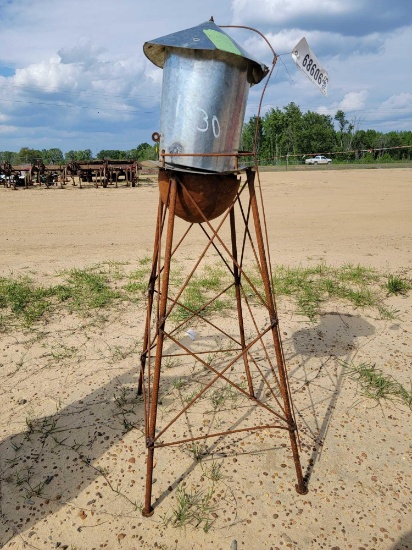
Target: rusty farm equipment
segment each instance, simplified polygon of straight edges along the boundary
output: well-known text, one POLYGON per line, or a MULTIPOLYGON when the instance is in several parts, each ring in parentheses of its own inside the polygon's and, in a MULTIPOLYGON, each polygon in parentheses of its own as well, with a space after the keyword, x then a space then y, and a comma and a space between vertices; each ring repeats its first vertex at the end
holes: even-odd
POLYGON ((74 186, 78 184, 81 189, 84 183, 92 183, 96 188, 100 186, 105 188, 112 184, 116 188, 121 184, 134 187, 139 183, 139 173, 142 169, 142 165, 134 160, 93 160, 85 162, 81 161, 72 161, 67 164, 56 164, 46 165, 40 159, 29 165, 17 165, 13 166, 8 162, 4 162, 0 167, 0 181, 4 186, 16 189, 18 185, 27 188, 35 185, 39 186, 43 185, 47 188, 53 185, 62 187, 71 181, 74 186))
POLYGON ((109 185, 113 185, 117 188, 120 181, 127 186, 135 187, 138 183, 139 179, 139 171, 143 168, 139 162, 131 160, 95 160, 86 162, 73 161, 66 165, 65 170, 65 179, 71 178, 75 185, 74 176, 78 176, 80 189, 84 182, 94 183, 96 188, 100 185, 105 188, 109 185))
POLYGON ((0 165, 0 183, 7 187, 15 189, 19 186, 25 185, 27 188, 27 183, 28 179, 26 171, 20 169, 22 168, 18 166, 14 167, 7 161, 0 165))

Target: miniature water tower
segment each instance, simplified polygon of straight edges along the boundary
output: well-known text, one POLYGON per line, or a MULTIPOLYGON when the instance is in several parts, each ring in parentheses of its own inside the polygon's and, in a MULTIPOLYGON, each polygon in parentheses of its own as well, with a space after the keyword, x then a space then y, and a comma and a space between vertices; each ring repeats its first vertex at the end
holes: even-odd
POLYGON ((249 90, 266 76, 268 68, 250 55, 212 20, 198 26, 146 42, 143 53, 155 64, 163 69, 160 130, 152 135, 159 144, 159 202, 151 272, 148 286, 146 319, 138 391, 144 398, 147 457, 146 492, 143 516, 153 514, 152 498, 154 449, 173 445, 188 445, 209 439, 230 441, 233 435, 265 430, 286 430, 289 434, 297 480, 296 490, 302 495, 307 491, 299 457, 297 431, 281 341, 269 260, 266 226, 261 224, 264 214, 259 185, 255 188, 256 166, 244 164, 244 159, 252 159, 252 153, 238 151, 249 90), (214 427, 208 420, 208 403, 217 404, 216 395, 231 395, 237 393, 250 408, 250 412, 232 425, 214 427), (189 385, 192 379, 203 380, 193 393, 181 400, 181 408, 174 399, 166 413, 162 410, 159 426, 159 408, 170 394, 171 378, 189 385), (205 241, 203 246, 184 274, 177 255, 194 230, 205 241), (218 274, 203 295, 203 302, 186 300, 202 268, 218 274), (213 316, 223 298, 236 305, 235 323, 213 316), (219 268, 207 262, 208 255, 221 264, 219 268), (169 364, 175 365, 175 373, 170 373, 169 364))

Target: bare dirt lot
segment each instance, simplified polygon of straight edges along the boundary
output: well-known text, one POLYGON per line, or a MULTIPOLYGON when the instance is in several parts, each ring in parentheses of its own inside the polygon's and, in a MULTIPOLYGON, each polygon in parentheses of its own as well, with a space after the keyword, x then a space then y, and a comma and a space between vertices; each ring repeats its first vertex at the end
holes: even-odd
MULTIPOLYGON (((279 280, 278 307, 284 348, 302 444, 301 461, 310 489, 303 497, 294 491, 295 475, 287 434, 267 430, 205 441, 205 445, 167 447, 156 452, 153 492, 156 513, 150 518, 141 517, 145 478, 143 403, 136 395, 137 367, 142 347, 145 312, 144 287, 149 275, 159 191, 153 180, 133 188, 0 189, 0 392, 2 403, 0 421, 0 548, 135 549, 321 549, 391 550, 412 548, 411 396, 412 328, 412 173, 412 169, 326 170, 261 174, 272 263, 279 280)), ((200 413, 175 430, 190 430, 196 425, 227 429, 237 414, 246 419, 253 416, 251 403, 222 387, 205 397, 200 413)), ((184 405, 203 380, 199 365, 186 366, 170 361, 165 365, 159 419, 165 423, 177 404, 184 405)), ((171 273, 176 280, 193 265, 202 247, 198 232, 187 237, 171 273)), ((235 332, 237 326, 234 312, 227 303, 211 315, 235 332)), ((196 332, 206 338, 205 326, 199 323, 196 332)), ((216 255, 209 260, 216 277, 216 255)), ((179 220, 176 230, 183 231, 186 223, 179 220)))

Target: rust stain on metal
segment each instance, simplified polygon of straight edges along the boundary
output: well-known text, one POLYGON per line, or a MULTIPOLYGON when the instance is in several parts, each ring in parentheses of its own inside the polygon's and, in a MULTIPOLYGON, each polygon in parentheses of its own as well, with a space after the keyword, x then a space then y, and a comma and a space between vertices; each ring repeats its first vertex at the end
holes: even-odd
POLYGON ((240 181, 235 174, 199 174, 180 172, 160 169, 158 178, 160 195, 164 204, 166 203, 169 190, 170 182, 172 176, 178 174, 178 184, 176 206, 176 215, 181 218, 191 223, 199 223, 204 222, 204 218, 211 220, 221 215, 235 199, 239 187, 240 181), (193 200, 197 203, 198 209, 194 207, 193 200))

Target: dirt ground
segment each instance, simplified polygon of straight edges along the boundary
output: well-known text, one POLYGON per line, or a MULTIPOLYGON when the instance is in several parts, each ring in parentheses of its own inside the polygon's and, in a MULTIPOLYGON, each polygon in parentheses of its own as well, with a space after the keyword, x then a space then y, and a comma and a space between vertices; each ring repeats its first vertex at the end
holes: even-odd
MULTIPOLYGON (((298 264, 310 258, 321 257, 328 263, 365 263, 375 266, 408 267, 412 264, 411 219, 411 195, 412 171, 407 169, 383 170, 329 171, 261 173, 273 262, 298 264)), ((76 188, 18 191, 2 190, 0 205, 2 225, 1 237, 3 271, 28 268, 43 271, 88 264, 109 259, 130 261, 142 254, 152 252, 158 196, 157 186, 143 183, 139 188, 81 189, 76 188)), ((197 243, 190 238, 185 245, 191 252, 197 243)))
MULTIPOLYGON (((144 498, 145 452, 142 403, 134 399, 145 318, 145 303, 123 304, 92 319, 72 314, 54 314, 29 329, 14 326, 0 335, 0 392, 2 403, 0 420, 0 548, 139 549, 313 549, 398 550, 412 548, 412 482, 411 413, 407 406, 387 401, 378 403, 361 395, 357 383, 344 372, 348 364, 370 363, 411 389, 412 331, 412 293, 387 298, 386 304, 397 314, 392 318, 380 318, 374 310, 336 301, 327 304, 314 322, 301 317, 290 299, 278 300, 281 331, 302 444, 301 462, 309 483, 309 494, 301 496, 294 491, 295 475, 287 434, 268 430, 209 440, 198 456, 184 445, 157 450, 153 493, 156 514, 143 519, 140 510, 144 498), (197 518, 181 528, 173 525, 173 514, 183 489, 197 507, 197 518)), ((319 170, 300 172, 260 173, 272 263, 289 266, 357 264, 412 280, 412 169, 319 170)), ((158 194, 154 179, 134 188, 81 189, 69 185, 64 189, 0 190, 0 277, 28 276, 39 284, 55 284, 63 270, 102 264, 132 272, 142 259, 152 254, 158 194)), ((183 405, 199 372, 169 365, 165 370, 165 388, 160 418, 165 421, 179 399, 183 405)), ((243 419, 253 417, 251 405, 229 395, 212 419, 226 427, 238 412, 243 419)), ((181 248, 182 264, 173 268, 180 272, 193 263, 203 246, 197 233, 188 236, 181 248)), ((204 412, 187 423, 205 422, 204 412)), ((183 231, 186 223, 178 220, 177 231, 183 231)), ((232 331, 234 317, 224 322, 232 331)))

